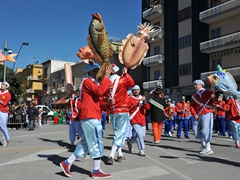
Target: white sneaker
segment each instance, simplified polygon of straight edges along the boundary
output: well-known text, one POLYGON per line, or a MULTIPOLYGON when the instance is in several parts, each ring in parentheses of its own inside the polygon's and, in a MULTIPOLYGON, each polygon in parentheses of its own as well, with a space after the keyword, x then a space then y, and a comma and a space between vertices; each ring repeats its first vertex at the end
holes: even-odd
POLYGON ((146 156, 143 150, 140 150, 139 153, 140 156, 146 156))
POLYGON ((229 135, 229 139, 232 139, 234 137, 230 136, 229 135))
POLYGON ((210 149, 211 150, 207 150, 204 148, 203 150, 198 153, 201 155, 212 155, 213 153, 214 152, 210 149))
POLYGON ((168 133, 166 132, 163 134, 166 136, 168 136, 168 133))
POLYGON ((3 147, 7 147, 8 145, 8 143, 5 139, 4 142, 2 146, 3 147))
POLYGON ((171 132, 170 131, 168 134, 171 138, 172 136, 171 132))

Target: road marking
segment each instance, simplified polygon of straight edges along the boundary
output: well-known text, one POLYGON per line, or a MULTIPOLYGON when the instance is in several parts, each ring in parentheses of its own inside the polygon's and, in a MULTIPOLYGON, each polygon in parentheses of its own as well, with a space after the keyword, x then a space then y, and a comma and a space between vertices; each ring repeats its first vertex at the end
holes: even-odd
POLYGON ((57 154, 59 154, 67 150, 65 149, 55 149, 53 150, 46 150, 40 151, 36 153, 31 154, 27 156, 22 157, 11 161, 5 162, 7 163, 0 164, 0 166, 16 164, 22 163, 35 161, 40 160, 44 160, 48 158, 57 154))
POLYGON ((24 152, 35 151, 33 152, 44 150, 56 150, 63 149, 68 150, 64 148, 25 148, 23 149, 8 149, 0 150, 0 154, 1 153, 7 152, 5 153, 14 152, 24 152))
MULTIPOLYGON (((125 170, 112 173, 111 172, 112 177, 111 180, 123 180, 121 179, 128 180, 134 180, 132 179, 142 180, 151 179, 151 178, 165 175, 170 174, 169 172, 163 169, 156 165, 152 166, 150 166, 125 170)), ((91 180, 93 178, 89 177, 88 176, 87 180, 91 180)), ((159 177, 158 179, 160 179, 159 177)))

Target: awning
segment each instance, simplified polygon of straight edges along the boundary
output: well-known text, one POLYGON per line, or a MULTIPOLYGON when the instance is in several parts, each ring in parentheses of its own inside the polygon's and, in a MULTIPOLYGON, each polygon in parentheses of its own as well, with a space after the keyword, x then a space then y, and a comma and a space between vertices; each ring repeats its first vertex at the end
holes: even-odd
POLYGON ((55 105, 63 104, 67 104, 69 101, 69 99, 65 97, 64 97, 62 98, 61 98, 53 103, 55 105))

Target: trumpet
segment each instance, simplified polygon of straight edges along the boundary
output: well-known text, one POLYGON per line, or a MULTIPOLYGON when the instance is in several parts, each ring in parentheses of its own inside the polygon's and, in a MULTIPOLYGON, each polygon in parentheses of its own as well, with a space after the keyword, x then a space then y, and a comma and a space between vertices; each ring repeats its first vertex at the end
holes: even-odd
POLYGON ((173 117, 173 113, 174 115, 172 108, 170 107, 168 115, 168 120, 171 120, 173 117))

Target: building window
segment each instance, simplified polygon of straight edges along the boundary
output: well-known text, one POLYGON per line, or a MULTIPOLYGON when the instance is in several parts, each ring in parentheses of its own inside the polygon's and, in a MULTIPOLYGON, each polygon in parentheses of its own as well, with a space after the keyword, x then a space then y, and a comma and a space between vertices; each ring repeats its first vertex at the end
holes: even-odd
POLYGON ((186 75, 190 75, 192 72, 191 68, 192 70, 192 64, 190 63, 186 63, 188 64, 184 64, 180 65, 180 76, 186 75))
POLYGON ((217 29, 212 29, 211 32, 211 37, 212 39, 217 38, 221 36, 221 28, 215 28, 217 29))
POLYGON ((160 70, 156 70, 155 72, 154 70, 154 80, 159 80, 159 76, 160 78, 161 76, 160 70))
POLYGON ((213 60, 212 61, 212 70, 217 70, 217 66, 219 65, 222 66, 222 65, 221 61, 222 63, 221 59, 215 59, 213 60))
POLYGON ((214 7, 220 5, 221 1, 220 3, 220 0, 211 0, 211 7, 214 7))
POLYGON ((62 79, 61 82, 61 87, 64 87, 65 83, 65 79, 62 79))
POLYGON ((47 70, 48 69, 44 69, 44 78, 47 78, 48 77, 47 70))
POLYGON ((53 82, 53 89, 57 88, 56 87, 56 84, 54 80, 53 82))
POLYGON ((191 7, 189 7, 184 9, 180 11, 179 12, 179 17, 178 15, 179 19, 179 22, 183 21, 187 19, 191 18, 191 7))
POLYGON ((154 55, 160 54, 160 46, 155 46, 154 49, 154 55))
POLYGON ((191 40, 192 42, 191 35, 186 35, 188 36, 180 37, 179 40, 179 49, 180 49, 191 46, 191 40))
POLYGON ((73 85, 75 85, 75 77, 73 75, 72 78, 73 85))

